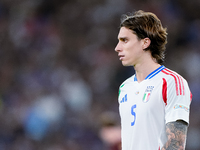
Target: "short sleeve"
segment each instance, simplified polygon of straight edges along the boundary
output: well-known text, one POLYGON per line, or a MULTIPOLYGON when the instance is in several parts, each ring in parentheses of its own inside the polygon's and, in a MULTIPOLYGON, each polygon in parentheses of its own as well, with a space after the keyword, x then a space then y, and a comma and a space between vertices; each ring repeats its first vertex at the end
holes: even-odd
POLYGON ((167 83, 166 93, 165 118, 166 123, 175 121, 179 120, 183 120, 189 124, 189 116, 191 100, 191 93, 187 82, 184 78, 179 75, 175 75, 177 76, 170 76, 170 78, 166 79, 166 85, 167 83))

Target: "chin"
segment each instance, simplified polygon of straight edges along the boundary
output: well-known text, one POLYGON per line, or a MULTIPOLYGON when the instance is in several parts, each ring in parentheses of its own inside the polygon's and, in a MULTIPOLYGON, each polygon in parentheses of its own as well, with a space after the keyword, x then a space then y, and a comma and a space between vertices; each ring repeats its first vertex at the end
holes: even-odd
POLYGON ((122 65, 125 66, 132 66, 130 64, 124 63, 122 61, 122 65))

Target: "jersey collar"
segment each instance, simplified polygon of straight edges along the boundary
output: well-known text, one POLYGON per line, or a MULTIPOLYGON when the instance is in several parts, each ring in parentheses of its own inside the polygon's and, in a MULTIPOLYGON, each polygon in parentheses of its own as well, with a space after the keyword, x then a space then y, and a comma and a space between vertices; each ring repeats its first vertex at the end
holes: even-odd
MULTIPOLYGON (((165 69, 165 66, 161 65, 163 66, 161 66, 149 74, 145 79, 146 80, 147 79, 151 79, 152 78, 157 74, 164 69, 165 69)), ((135 74, 134 79, 134 81, 137 81, 137 78, 135 74)))

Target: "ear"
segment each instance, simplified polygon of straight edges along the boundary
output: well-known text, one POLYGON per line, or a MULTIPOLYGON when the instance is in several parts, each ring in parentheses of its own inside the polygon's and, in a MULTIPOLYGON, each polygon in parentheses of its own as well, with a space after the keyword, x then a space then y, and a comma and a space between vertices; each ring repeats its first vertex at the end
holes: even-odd
POLYGON ((152 41, 148 38, 144 38, 143 41, 143 50, 149 47, 149 46, 151 42, 152 41))

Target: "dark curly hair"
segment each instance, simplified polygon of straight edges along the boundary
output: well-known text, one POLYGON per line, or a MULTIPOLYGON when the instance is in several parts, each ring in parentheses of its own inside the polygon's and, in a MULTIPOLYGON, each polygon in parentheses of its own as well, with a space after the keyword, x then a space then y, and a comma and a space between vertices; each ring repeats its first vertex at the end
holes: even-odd
POLYGON ((162 26, 161 22, 156 15, 150 12, 145 12, 141 10, 140 10, 133 13, 123 15, 121 19, 121 22, 120 27, 125 27, 133 31, 133 33, 137 35, 138 39, 143 39, 147 37, 151 40, 150 46, 143 50, 150 50, 151 52, 152 57, 156 59, 157 63, 161 64, 164 60, 165 56, 165 52, 167 41, 167 29, 162 26))

